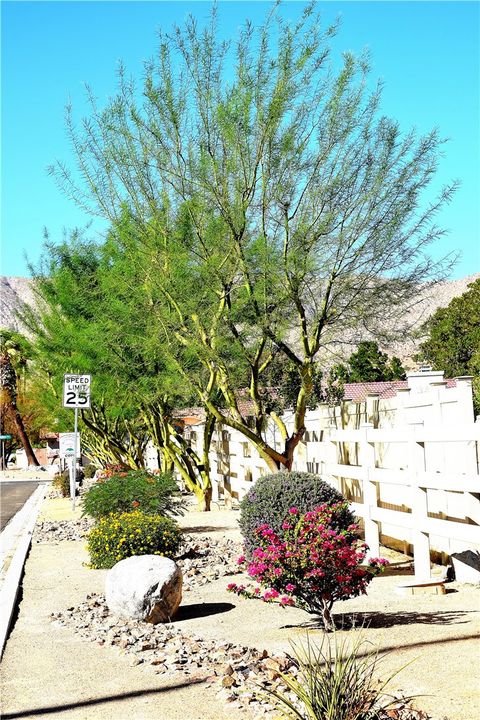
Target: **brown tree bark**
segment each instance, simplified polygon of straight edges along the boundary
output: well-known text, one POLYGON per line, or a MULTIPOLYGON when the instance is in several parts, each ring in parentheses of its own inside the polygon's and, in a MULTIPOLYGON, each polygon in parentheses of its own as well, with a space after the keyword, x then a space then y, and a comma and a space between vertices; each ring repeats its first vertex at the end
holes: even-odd
POLYGON ((19 438, 24 448, 28 462, 28 465, 39 466, 40 464, 35 455, 24 426, 22 418, 16 404, 12 404, 9 409, 15 427, 19 438))

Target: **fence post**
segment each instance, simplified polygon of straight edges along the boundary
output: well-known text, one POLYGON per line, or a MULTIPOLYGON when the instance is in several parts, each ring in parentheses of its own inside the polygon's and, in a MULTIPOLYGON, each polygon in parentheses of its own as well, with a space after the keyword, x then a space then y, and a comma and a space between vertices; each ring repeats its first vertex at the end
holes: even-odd
POLYGON ((322 442, 323 448, 321 452, 323 457, 320 461, 320 474, 322 475, 322 479, 326 480, 332 486, 341 491, 341 480, 336 476, 331 474, 329 470, 330 465, 338 463, 337 454, 337 443, 335 439, 332 439, 332 435, 337 429, 332 420, 330 420, 328 426, 323 432, 322 442))
POLYGON ((374 428, 373 423, 364 423, 361 427, 364 432, 364 438, 361 443, 362 464, 365 466, 365 475, 363 481, 363 499, 364 513, 365 541, 369 547, 371 556, 378 556, 380 552, 379 531, 378 523, 372 517, 372 508, 377 508, 377 484, 369 478, 375 469, 375 446, 373 442, 369 442, 368 437, 368 431, 374 428))
POLYGON ((396 390, 397 403, 395 414, 394 427, 403 426, 408 425, 408 410, 410 406, 409 402, 411 390, 410 388, 400 388, 396 390))
POLYGON ((419 485, 419 473, 423 473, 425 469, 425 450, 424 443, 416 441, 413 429, 411 439, 408 444, 409 461, 408 463, 409 473, 412 491, 412 514, 413 522, 412 537, 414 549, 414 570, 416 578, 426 579, 430 579, 430 545, 428 532, 424 532, 422 529, 428 514, 427 494, 427 490, 419 485))

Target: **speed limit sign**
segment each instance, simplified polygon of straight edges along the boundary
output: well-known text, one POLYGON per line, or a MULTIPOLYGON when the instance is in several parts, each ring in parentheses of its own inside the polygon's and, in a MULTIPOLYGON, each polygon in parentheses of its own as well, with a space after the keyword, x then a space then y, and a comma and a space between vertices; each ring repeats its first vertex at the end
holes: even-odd
POLYGON ((90 408, 90 397, 91 375, 86 375, 64 374, 63 399, 63 407, 68 408, 82 408, 80 409, 90 408))

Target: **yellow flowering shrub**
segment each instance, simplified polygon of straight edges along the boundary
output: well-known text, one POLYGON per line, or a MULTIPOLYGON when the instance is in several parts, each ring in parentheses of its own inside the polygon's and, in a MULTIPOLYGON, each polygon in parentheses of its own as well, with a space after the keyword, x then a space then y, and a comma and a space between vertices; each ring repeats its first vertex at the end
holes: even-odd
POLYGON ((155 554, 172 558, 177 553, 181 540, 181 531, 176 522, 171 519, 159 515, 147 514, 140 511, 118 514, 112 514, 100 519, 88 535, 88 548, 90 555, 90 566, 96 569, 113 567, 120 560, 135 555, 155 554))

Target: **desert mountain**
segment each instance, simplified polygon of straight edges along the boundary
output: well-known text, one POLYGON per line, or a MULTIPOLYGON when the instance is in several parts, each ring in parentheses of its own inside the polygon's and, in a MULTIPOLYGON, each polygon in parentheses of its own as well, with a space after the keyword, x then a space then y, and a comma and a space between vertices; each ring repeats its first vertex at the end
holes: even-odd
MULTIPOLYGON (((33 306, 35 302, 30 279, 21 277, 0 277, 0 327, 18 331, 22 331, 21 323, 17 316, 17 312, 26 304, 33 306)), ((413 327, 418 329, 438 308, 447 306, 453 298, 461 295, 468 289, 468 285, 480 277, 480 272, 460 279, 442 282, 437 285, 410 310, 409 324, 413 327)), ((407 366, 412 365, 408 361, 417 350, 419 340, 407 338, 399 342, 392 343, 389 347, 382 347, 391 355, 396 355, 406 362, 407 366)), ((348 347, 347 357, 353 349, 348 347)))

